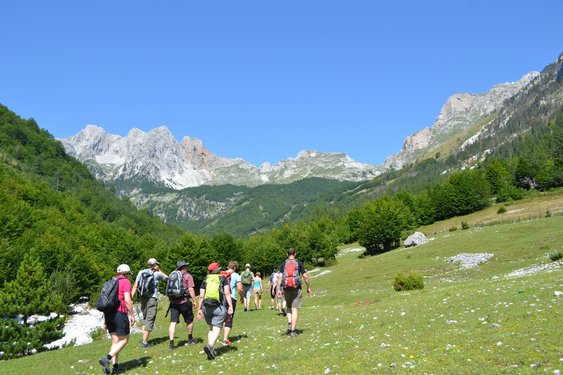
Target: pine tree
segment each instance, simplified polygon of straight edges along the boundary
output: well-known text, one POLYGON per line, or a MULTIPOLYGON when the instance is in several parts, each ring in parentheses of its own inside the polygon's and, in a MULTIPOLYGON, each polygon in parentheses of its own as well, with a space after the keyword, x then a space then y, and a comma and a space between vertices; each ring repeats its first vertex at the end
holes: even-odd
POLYGON ((28 323, 28 318, 33 314, 48 315, 52 312, 61 313, 66 309, 60 297, 50 294, 47 279, 43 267, 40 262, 26 254, 18 270, 16 280, 6 283, 4 289, 0 291, 0 316, 5 319, 0 321, 0 349, 4 354, 2 358, 7 359, 22 355, 29 354, 41 349, 46 344, 63 337, 62 331, 65 318, 61 316, 57 318, 34 324, 28 323), (21 317, 20 322, 16 319, 21 317))

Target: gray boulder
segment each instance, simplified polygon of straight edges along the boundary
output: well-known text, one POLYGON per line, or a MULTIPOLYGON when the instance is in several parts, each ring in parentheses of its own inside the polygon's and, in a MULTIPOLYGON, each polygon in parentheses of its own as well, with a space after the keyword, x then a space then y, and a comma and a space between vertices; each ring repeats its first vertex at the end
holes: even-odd
POLYGON ((413 247, 422 244, 426 243, 429 241, 425 235, 423 233, 419 232, 415 232, 407 238, 404 242, 404 246, 407 247, 413 247))

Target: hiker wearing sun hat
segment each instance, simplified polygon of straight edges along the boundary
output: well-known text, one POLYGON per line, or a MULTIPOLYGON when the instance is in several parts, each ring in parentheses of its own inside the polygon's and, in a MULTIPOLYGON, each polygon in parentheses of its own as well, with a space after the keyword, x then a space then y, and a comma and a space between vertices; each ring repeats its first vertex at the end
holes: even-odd
POLYGON ((141 310, 143 319, 142 334, 142 340, 141 347, 146 348, 153 345, 147 342, 150 334, 154 328, 154 324, 156 319, 159 295, 158 288, 158 282, 164 280, 168 280, 168 275, 161 271, 159 262, 154 258, 150 258, 147 262, 148 267, 138 273, 132 289, 132 297, 134 297, 136 293, 141 303, 141 310))
POLYGON ((131 283, 127 277, 131 274, 130 267, 126 264, 122 264, 117 267, 115 279, 117 279, 117 295, 120 302, 115 311, 110 311, 104 312, 104 320, 102 328, 107 329, 111 336, 112 342, 110 350, 107 355, 101 358, 98 362, 102 366, 105 373, 110 374, 110 363, 114 363, 111 372, 115 374, 124 372, 124 368, 119 367, 118 360, 119 354, 128 343, 130 331, 130 326, 134 325, 135 319, 131 294, 131 283))
POLYGON ((180 316, 182 316, 186 324, 188 337, 186 344, 191 346, 199 341, 193 337, 193 324, 194 318, 193 309, 196 300, 194 288, 195 284, 192 276, 188 271, 188 267, 189 263, 182 260, 177 262, 176 266, 176 270, 171 273, 169 279, 167 286, 167 293, 170 299, 169 312, 170 310, 169 343, 169 349, 174 349, 174 341, 176 324, 180 322, 180 316), (177 297, 171 294, 178 294, 173 290, 179 288, 181 293, 177 297))
POLYGON ((215 262, 208 265, 208 273, 200 287, 200 294, 198 302, 198 311, 197 315, 200 320, 204 317, 209 326, 208 339, 208 344, 203 348, 209 360, 216 358, 216 353, 213 347, 220 334, 220 331, 228 315, 233 313, 233 308, 229 282, 225 277, 220 274, 220 264, 215 262))

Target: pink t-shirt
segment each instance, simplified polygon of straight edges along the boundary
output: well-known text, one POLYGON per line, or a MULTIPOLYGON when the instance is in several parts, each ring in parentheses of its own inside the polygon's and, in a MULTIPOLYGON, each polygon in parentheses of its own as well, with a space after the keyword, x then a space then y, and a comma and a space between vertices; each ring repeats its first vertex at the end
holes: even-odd
POLYGON ((122 275, 115 276, 118 280, 118 297, 120 301, 120 305, 118 309, 119 312, 123 312, 128 313, 128 309, 126 303, 124 299, 124 294, 127 292, 131 293, 131 281, 122 275))

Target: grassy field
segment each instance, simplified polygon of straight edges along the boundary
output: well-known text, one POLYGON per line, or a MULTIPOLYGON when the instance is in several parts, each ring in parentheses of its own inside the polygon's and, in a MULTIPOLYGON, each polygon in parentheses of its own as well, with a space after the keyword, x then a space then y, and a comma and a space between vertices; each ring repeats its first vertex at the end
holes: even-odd
MULTIPOLYGON (((297 338, 285 336, 286 320, 267 309, 270 301, 265 301, 265 310, 245 312, 237 310, 233 334, 236 343, 229 347, 219 347, 219 357, 209 362, 200 345, 169 350, 167 343, 166 298, 162 301, 156 330, 151 337, 155 347, 140 349, 140 335, 133 335, 129 344, 121 354, 121 363, 127 367, 127 374, 187 374, 196 372, 214 374, 243 373, 317 374, 382 373, 442 374, 557 373, 563 369, 562 297, 555 292, 563 291, 562 269, 555 267, 550 271, 533 272, 521 277, 508 277, 515 271, 552 263, 546 254, 563 250, 563 214, 552 217, 491 226, 475 226, 468 230, 437 233, 429 243, 413 248, 395 250, 379 256, 360 258, 355 246, 343 247, 336 266, 310 271, 314 295, 304 299, 298 327, 302 332, 297 338), (425 289, 398 293, 391 286, 396 273, 418 271, 424 275, 425 289), (490 253, 493 257, 474 268, 462 269, 447 259, 461 253, 490 253)), ((0 374, 103 374, 96 360, 106 353, 110 345, 108 339, 82 346, 72 347, 0 363, 0 374)), ((195 337, 206 339, 207 326, 198 320, 195 325, 195 337)), ((185 331, 178 329, 176 341, 185 342, 185 331)))

